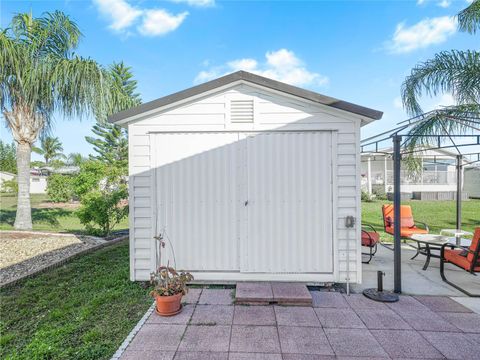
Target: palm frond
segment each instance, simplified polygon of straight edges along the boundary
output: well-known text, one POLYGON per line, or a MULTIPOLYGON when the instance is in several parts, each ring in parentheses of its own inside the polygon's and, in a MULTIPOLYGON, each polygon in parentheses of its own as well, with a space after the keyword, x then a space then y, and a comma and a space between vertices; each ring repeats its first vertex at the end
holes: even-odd
MULTIPOLYGON (((433 111, 410 128, 406 137, 405 145, 412 152, 417 146, 426 147, 433 145, 438 145, 431 142, 435 139, 431 137, 436 135, 473 134, 480 134, 480 104, 467 104, 465 105, 460 105, 447 107, 439 110, 433 111)), ((441 143, 452 141, 448 136, 440 139, 441 143)))
POLYGON ((460 30, 468 33, 475 34, 480 28, 480 0, 474 0, 468 7, 461 11, 458 15, 458 25, 460 30))
POLYGON ((429 96, 436 96, 442 93, 448 93, 452 94, 457 104, 480 104, 480 52, 468 50, 464 51, 453 50, 436 54, 434 58, 415 66, 402 85, 401 93, 403 103, 408 113, 415 115, 423 113, 423 111, 418 100, 424 93, 429 96))

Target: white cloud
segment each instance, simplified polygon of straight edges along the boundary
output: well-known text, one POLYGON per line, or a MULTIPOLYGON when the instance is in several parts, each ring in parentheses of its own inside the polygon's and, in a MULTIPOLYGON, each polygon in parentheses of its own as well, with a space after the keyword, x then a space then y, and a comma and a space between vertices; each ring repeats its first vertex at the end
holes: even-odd
MULTIPOLYGON (((453 0, 437 0, 436 3, 436 5, 443 8, 447 8, 451 5, 452 1, 453 0)), ((420 6, 425 4, 428 2, 432 2, 428 0, 417 0, 417 5, 420 6)), ((467 0, 468 3, 469 0, 467 0)))
POLYGON ((397 25, 395 32, 391 40, 386 44, 386 48, 392 53, 406 53, 435 44, 441 43, 445 41, 456 32, 457 28, 456 20, 454 17, 444 16, 443 17, 427 18, 411 26, 406 26, 404 22, 397 25))
POLYGON ((449 0, 443 0, 437 3, 438 6, 443 8, 447 8, 451 5, 451 1, 449 0))
POLYGON ((210 7, 215 5, 215 0, 168 0, 175 3, 184 3, 191 6, 198 7, 210 7))
POLYGON ((326 76, 308 70, 303 62, 296 56, 294 52, 286 49, 278 49, 280 50, 267 52, 265 55, 265 61, 261 63, 254 59, 250 58, 243 58, 230 61, 223 65, 213 67, 209 69, 201 71, 194 80, 195 83, 199 83, 213 79, 236 71, 243 70, 247 71, 293 85, 300 86, 305 86, 309 85, 318 86, 324 86, 328 84, 329 80, 326 76))
MULTIPOLYGON (((141 35, 150 36, 160 36, 177 29, 183 22, 188 15, 188 11, 177 14, 172 14, 163 9, 155 8, 141 8, 132 6, 125 0, 92 0, 100 12, 110 23, 109 28, 120 33, 129 33, 128 29, 135 25, 137 30, 141 35)), ((198 6, 206 6, 207 3, 214 4, 213 0, 174 0, 177 2, 185 2, 189 4, 198 4, 198 6)))
POLYGON ((139 32, 144 35, 151 36, 156 36, 163 35, 176 29, 180 26, 187 16, 189 12, 183 12, 176 15, 171 14, 163 9, 154 9, 150 10, 146 10, 143 18, 142 23, 138 28, 139 32))
POLYGON ((101 14, 105 17, 109 19, 111 23, 109 27, 114 30, 118 31, 123 30, 128 27, 132 25, 135 20, 142 14, 142 10, 133 7, 124 0, 92 0, 97 6, 101 14))

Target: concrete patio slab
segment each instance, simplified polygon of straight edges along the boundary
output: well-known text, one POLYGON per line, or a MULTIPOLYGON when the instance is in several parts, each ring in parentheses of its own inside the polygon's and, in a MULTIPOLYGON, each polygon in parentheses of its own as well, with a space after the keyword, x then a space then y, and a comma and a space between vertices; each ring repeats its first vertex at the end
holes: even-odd
POLYGON ((416 299, 428 307, 435 312, 461 312, 470 313, 473 311, 468 308, 457 302, 448 297, 432 296, 415 296, 416 299))
POLYGON ((140 359, 147 360, 170 360, 174 359, 175 351, 167 351, 149 350, 145 351, 141 350, 136 351, 134 350, 126 350, 122 355, 120 359, 123 360, 136 360, 140 359))
POLYGON ((337 292, 315 291, 311 291, 310 293, 312 297, 313 307, 337 308, 350 308, 350 307, 341 293, 337 292))
POLYGON ((230 326, 217 325, 215 326, 189 325, 182 339, 178 351, 203 351, 207 352, 211 351, 216 352, 226 352, 229 350, 230 332, 230 326))
POLYGON ((334 351, 337 356, 377 357, 388 357, 385 351, 368 330, 360 329, 338 329, 326 328, 324 331, 334 351))
POLYGON ((309 354, 288 354, 284 353, 283 356, 283 360, 331 360, 338 359, 334 356, 327 355, 309 354))
POLYGON ((280 354, 254 353, 230 353, 229 360, 282 360, 282 355, 280 354))
POLYGON ((389 308, 397 312, 402 311, 429 311, 430 309, 412 296, 408 296, 403 295, 399 296, 399 301, 391 303, 385 303, 389 308))
POLYGON ((182 297, 182 303, 187 304, 194 304, 198 303, 199 299, 203 289, 201 288, 189 288, 187 294, 182 297))
POLYGON ((321 326, 313 308, 309 307, 287 306, 274 306, 275 313, 277 322, 278 325, 293 326, 321 326))
POLYGON ((267 282, 241 282, 236 285, 235 304, 260 304, 265 305, 273 302, 273 293, 271 283, 267 282))
POLYGON ((449 312, 451 313, 439 313, 439 315, 459 329, 465 332, 470 333, 475 333, 480 334, 480 315, 475 313, 455 313, 449 312))
POLYGON ((283 326, 279 326, 278 331, 280 339, 281 347, 283 353, 298 354, 334 355, 333 351, 322 328, 316 327, 303 327, 283 326))
POLYGON ((452 300, 456 301, 478 314, 480 314, 480 298, 460 297, 452 297, 452 300))
POLYGON ((377 302, 369 299, 362 294, 351 294, 348 296, 344 294, 342 295, 351 308, 355 310, 360 309, 383 309, 385 310, 389 308, 383 303, 377 302))
POLYGON ((444 319, 439 315, 435 313, 430 310, 422 311, 409 311, 403 310, 398 312, 399 315, 414 329, 420 331, 428 331, 457 332, 460 330, 444 319))
POLYGON ((449 359, 470 360, 478 360, 480 352, 480 343, 476 342, 465 334, 460 333, 438 332, 421 332, 422 336, 431 344, 440 351, 443 355, 449 359))
POLYGON ((312 306, 312 297, 306 285, 298 283, 272 283, 271 285, 272 287, 274 302, 285 305, 296 305, 305 306, 305 305, 312 306))
MULTIPOLYGON (((417 295, 454 296, 465 296, 465 295, 446 283, 441 278, 439 268, 439 259, 432 259, 428 268, 424 271, 422 268, 425 262, 425 257, 421 254, 413 260, 410 258, 417 252, 408 245, 403 245, 401 253, 402 275, 402 290, 403 294, 417 295)), ((379 245, 377 253, 371 262, 362 266, 362 284, 351 284, 352 291, 358 293, 362 292, 365 288, 377 288, 377 271, 385 272, 384 283, 384 288, 388 290, 392 290, 394 281, 393 270, 393 251, 379 245)), ((480 277, 469 274, 465 271, 450 264, 446 264, 446 272, 447 278, 453 282, 463 287, 472 292, 477 292, 480 287, 480 277)))
POLYGON ((413 329, 403 319, 392 310, 388 309, 356 309, 355 311, 357 314, 365 324, 368 329, 405 329, 403 330, 413 329))
POLYGON ((219 305, 233 305, 233 289, 203 289, 199 299, 198 304, 219 305))
POLYGON ((200 304, 196 306, 195 310, 191 319, 191 324, 202 325, 231 325, 233 320, 234 307, 229 305, 200 305, 200 304))
POLYGON ((177 352, 174 358, 174 360, 228 360, 228 353, 226 352, 177 352))
POLYGON ((234 352, 265 353, 281 353, 280 346, 277 330, 277 328, 273 326, 253 326, 233 325, 230 344, 230 351, 234 352))
POLYGON ((386 351, 390 357, 395 358, 412 359, 416 358, 423 359, 442 359, 442 354, 429 343, 416 331, 402 330, 372 330, 371 333, 386 351))
POLYGON ((234 315, 233 324, 238 325, 260 325, 264 326, 268 325, 272 326, 276 325, 276 319, 274 310, 272 306, 248 306, 236 305, 234 315))
POLYGON ((150 315, 146 322, 148 324, 179 324, 183 325, 188 324, 193 313, 194 309, 194 305, 184 304, 183 308, 181 313, 174 316, 170 316, 166 317, 160 316, 154 312, 150 315))
POLYGON ((136 335, 130 344, 127 350, 149 350, 176 351, 186 327, 185 325, 159 324, 145 324, 136 335))
POLYGON ((355 312, 351 309, 320 308, 315 308, 315 312, 321 324, 325 328, 353 328, 362 329, 366 328, 362 321, 355 312))
MULTIPOLYGON (((153 304, 115 353, 112 359, 161 359, 191 359, 222 360, 226 359, 279 360, 365 359, 388 358, 416 359, 425 358, 479 359, 480 349, 480 315, 466 310, 453 300, 446 298, 419 297, 401 296, 399 303, 387 305, 371 301, 358 294, 349 296, 327 296, 332 306, 348 306, 343 308, 329 307, 307 307, 272 305, 262 306, 185 304, 182 313, 166 319, 152 313, 153 304), (431 307, 449 311, 443 312, 432 312, 431 307), (459 310, 464 312, 454 312, 450 310, 459 310)), ((230 290, 220 289, 207 289, 205 301, 231 302, 230 290)))

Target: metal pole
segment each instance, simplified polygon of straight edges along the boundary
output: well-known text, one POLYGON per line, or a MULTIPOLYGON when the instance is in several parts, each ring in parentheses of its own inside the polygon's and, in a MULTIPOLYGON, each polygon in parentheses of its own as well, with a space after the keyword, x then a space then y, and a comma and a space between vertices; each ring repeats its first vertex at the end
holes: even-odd
POLYGON ((402 137, 398 135, 394 135, 393 138, 393 184, 394 182, 393 190, 394 194, 393 198, 394 206, 394 293, 402 293, 401 274, 401 198, 401 188, 400 184, 401 180, 401 147, 402 137))
MULTIPOLYGON (((457 195, 456 202, 456 229, 460 231, 462 224, 461 214, 462 198, 462 164, 462 155, 457 155, 457 164, 456 168, 457 174, 457 192, 456 197, 457 195)), ((459 242, 459 238, 457 236, 457 243, 459 242)))

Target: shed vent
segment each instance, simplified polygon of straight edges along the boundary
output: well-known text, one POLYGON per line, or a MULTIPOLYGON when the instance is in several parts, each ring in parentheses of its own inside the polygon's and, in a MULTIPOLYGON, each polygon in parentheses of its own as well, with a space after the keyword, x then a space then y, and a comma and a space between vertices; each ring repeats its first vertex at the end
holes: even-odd
POLYGON ((234 123, 246 123, 254 121, 254 104, 252 99, 248 100, 231 100, 230 108, 231 122, 234 123))

